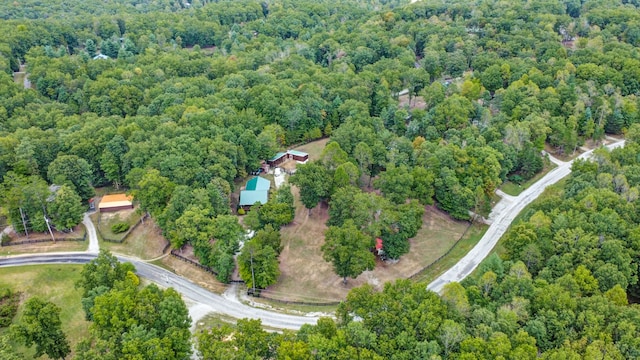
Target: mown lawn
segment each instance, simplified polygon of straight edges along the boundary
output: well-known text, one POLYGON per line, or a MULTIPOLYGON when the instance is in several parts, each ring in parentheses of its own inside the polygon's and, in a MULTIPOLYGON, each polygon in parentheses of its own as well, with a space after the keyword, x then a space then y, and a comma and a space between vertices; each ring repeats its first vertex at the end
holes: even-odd
POLYGON ((320 249, 324 242, 324 233, 327 228, 325 224, 328 218, 328 207, 322 204, 315 207, 309 217, 307 209, 300 203, 297 188, 292 188, 296 201, 296 213, 293 223, 281 229, 283 250, 280 256, 280 265, 281 275, 276 284, 263 291, 264 296, 280 300, 305 302, 313 304, 334 302, 343 300, 352 288, 368 283, 380 289, 385 282, 409 277, 433 262, 446 252, 462 235, 468 226, 467 222, 454 220, 445 213, 432 206, 427 207, 423 219, 423 226, 415 238, 410 239, 410 252, 401 257, 400 261, 394 264, 378 260, 374 270, 365 272, 355 279, 349 279, 347 285, 343 284, 341 278, 334 273, 332 265, 324 260, 320 249))
MULTIPOLYGON (((19 321, 24 308, 24 302, 34 296, 38 296, 57 305, 61 308, 61 315, 62 327, 73 350, 78 342, 87 335, 89 324, 84 318, 84 312, 81 305, 81 290, 75 289, 74 284, 79 277, 82 267, 81 265, 37 265, 32 266, 8 267, 0 268, 0 287, 7 287, 21 293, 21 304, 14 322, 19 321)), ((23 354, 25 359, 34 359, 34 350, 12 344, 19 352, 23 354)), ((0 332, 6 332, 6 330, 0 330, 0 332)))
POLYGON ((160 229, 151 218, 146 218, 143 224, 138 225, 122 243, 116 243, 105 241, 101 241, 100 246, 112 252, 135 257, 145 260, 154 259, 163 255, 163 250, 169 241, 163 237, 160 229))
POLYGON ((472 249, 479 241, 487 230, 488 226, 483 224, 474 224, 460 241, 453 248, 449 254, 438 261, 414 278, 413 280, 417 282, 422 282, 429 283, 454 265, 472 249))
POLYGON ((129 209, 112 212, 105 212, 101 213, 99 212, 93 215, 92 218, 101 237, 116 240, 122 240, 127 232, 115 233, 111 230, 113 225, 121 223, 125 223, 132 227, 141 219, 142 215, 138 213, 136 209, 129 209))

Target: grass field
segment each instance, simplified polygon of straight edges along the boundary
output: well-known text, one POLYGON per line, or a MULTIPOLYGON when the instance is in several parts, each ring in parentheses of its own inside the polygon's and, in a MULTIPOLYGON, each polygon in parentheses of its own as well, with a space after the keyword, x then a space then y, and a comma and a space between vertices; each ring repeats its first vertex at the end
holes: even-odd
POLYGON ((325 138, 323 139, 317 140, 294 148, 294 150, 305 152, 309 154, 309 160, 312 161, 320 159, 322 152, 329 140, 329 138, 325 138))
POLYGON ((505 182, 500 188, 506 194, 514 196, 518 196, 522 192, 528 188, 547 174, 547 173, 558 166, 556 164, 549 161, 550 162, 546 163, 542 171, 521 185, 513 183, 509 181, 505 182))
POLYGON ((411 248, 410 252, 402 257, 398 263, 394 264, 378 261, 374 270, 365 272, 355 279, 350 279, 345 287, 342 283, 342 279, 333 272, 332 265, 323 259, 320 248, 324 242, 324 232, 327 228, 325 223, 328 218, 328 209, 325 204, 314 208, 310 217, 298 198, 298 191, 294 186, 293 191, 296 198, 296 215, 293 223, 281 229, 283 248, 280 258, 281 275, 277 284, 268 288, 263 294, 269 297, 282 300, 307 302, 311 303, 334 302, 344 299, 351 289, 366 283, 381 287, 385 282, 408 277, 430 264, 446 252, 451 246, 464 232, 469 223, 453 220, 445 213, 433 207, 427 207, 423 220, 423 227, 415 238, 410 240, 411 248))
POLYGON ((413 280, 417 282, 423 282, 428 283, 453 266, 473 248, 479 241, 489 226, 481 224, 474 224, 460 241, 455 246, 449 254, 431 266, 426 270, 418 275, 413 280))
POLYGON ((194 266, 184 262, 172 256, 168 255, 161 259, 152 261, 151 263, 161 267, 188 279, 194 283, 215 293, 222 294, 227 288, 227 286, 216 279, 214 275, 200 269, 194 266))
MULTIPOLYGON (((50 233, 30 233, 29 237, 23 236, 19 236, 15 233, 11 233, 12 242, 18 242, 28 240, 34 240, 36 239, 49 240, 46 242, 27 244, 22 244, 11 246, 0 247, 0 256, 5 255, 11 255, 33 253, 58 252, 85 251, 88 246, 88 239, 84 241, 51 241, 50 233)), ((70 233, 54 232, 54 238, 58 239, 69 238, 82 238, 86 231, 84 225, 80 224, 70 233)))
POLYGON ((12 246, 0 247, 0 256, 5 255, 11 255, 37 253, 58 252, 66 252, 85 251, 88 246, 88 241, 59 241, 55 243, 51 242, 31 244, 27 244, 12 246))
POLYGON ((113 252, 131 256, 146 260, 154 259, 163 255, 162 251, 169 242, 162 236, 160 229, 151 218, 147 218, 144 223, 137 226, 130 234, 123 243, 116 243, 104 241, 100 243, 101 248, 107 249, 113 252))
POLYGON ((141 215, 134 209, 127 209, 114 212, 106 212, 94 214, 95 218, 92 218, 99 233, 104 237, 115 240, 122 240, 126 234, 126 232, 120 233, 114 233, 111 229, 113 225, 123 222, 129 224, 130 227, 134 226, 140 219, 141 215))
MULTIPOLYGON (((82 265, 39 265, 37 266, 28 266, 0 268, 0 286, 9 287, 16 291, 21 292, 21 304, 14 322, 20 319, 23 308, 23 303, 32 296, 39 296, 58 305, 61 309, 61 318, 63 330, 73 349, 79 340, 87 335, 89 323, 84 318, 84 313, 81 306, 81 292, 74 288, 74 283, 79 277, 82 265)), ((35 350, 17 346, 17 350, 23 353, 25 359, 33 359, 35 350)))

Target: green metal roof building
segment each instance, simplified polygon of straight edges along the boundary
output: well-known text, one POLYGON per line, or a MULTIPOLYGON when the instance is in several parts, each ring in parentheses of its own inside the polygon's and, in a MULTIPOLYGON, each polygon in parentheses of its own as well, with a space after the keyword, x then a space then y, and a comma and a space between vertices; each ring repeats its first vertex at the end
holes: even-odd
POLYGON ((270 180, 260 177, 254 177, 247 182, 245 189, 240 192, 240 196, 239 205, 240 206, 246 209, 258 202, 265 205, 268 201, 268 195, 271 184, 270 180))
POLYGON ((268 191, 270 189, 271 183, 268 179, 261 177, 256 176, 249 180, 245 186, 245 190, 253 191, 258 190, 266 190, 268 191))

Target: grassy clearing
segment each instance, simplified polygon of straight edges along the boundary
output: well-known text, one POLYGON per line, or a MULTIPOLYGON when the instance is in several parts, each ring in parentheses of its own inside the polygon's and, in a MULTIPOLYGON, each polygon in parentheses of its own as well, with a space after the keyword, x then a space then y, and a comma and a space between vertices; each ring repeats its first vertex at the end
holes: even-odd
MULTIPOLYGON (((88 238, 84 241, 60 241, 52 242, 50 233, 30 233, 28 237, 11 232, 11 242, 15 243, 27 240, 47 240, 47 242, 34 243, 0 247, 0 255, 11 255, 33 253, 60 252, 85 251, 88 246, 88 238)), ((86 230, 83 224, 79 224, 72 232, 66 233, 54 231, 54 238, 58 240, 66 238, 81 238, 85 235, 86 230)))
POLYGON ((545 165, 542 171, 529 180, 522 184, 516 184, 509 181, 505 182, 501 187, 501 190, 505 193, 512 196, 518 196, 522 192, 538 181, 553 169, 557 167, 556 164, 549 161, 545 165))
POLYGON ((195 333, 198 333, 202 331, 208 330, 212 328, 220 328, 225 325, 235 326, 237 319, 223 314, 217 313, 210 313, 198 321, 195 328, 195 333))
POLYGON ((448 215, 434 207, 427 207, 423 220, 423 227, 414 239, 410 239, 411 251, 402 257, 398 263, 394 264, 378 261, 375 269, 364 273, 355 279, 349 279, 347 285, 343 285, 341 279, 333 272, 332 265, 323 259, 320 248, 324 242, 324 233, 327 228, 325 224, 328 218, 328 208, 322 204, 312 210, 311 217, 300 202, 298 196, 298 191, 294 186, 293 190, 296 201, 296 215, 293 223, 281 229, 283 248, 280 258, 281 275, 277 283, 264 291, 262 295, 279 300, 306 302, 316 304, 343 300, 352 288, 368 283, 380 289, 385 282, 401 278, 406 278, 416 273, 443 255, 464 232, 468 223, 451 219, 448 215))
MULTIPOLYGON (((73 287, 75 282, 79 277, 82 265, 38 265, 36 266, 28 266, 0 268, 0 286, 9 287, 16 291, 21 292, 21 304, 14 322, 20 320, 24 308, 23 304, 29 297, 39 296, 58 305, 61 309, 61 319, 64 331, 73 349, 78 342, 87 335, 89 323, 84 318, 84 313, 81 306, 81 292, 73 287)), ((24 354, 25 358, 34 358, 34 350, 25 348, 21 346, 14 346, 20 353, 24 354)))
MULTIPOLYGON (((113 186, 105 186, 103 187, 95 188, 95 197, 101 197, 105 195, 112 194, 121 193, 125 191, 122 189, 117 189, 113 186)), ((97 202, 96 204, 96 209, 97 207, 97 202)))
POLYGON ((282 313, 293 314, 311 314, 309 313, 326 314, 335 313, 339 305, 311 305, 289 304, 271 300, 264 298, 253 298, 252 296, 251 300, 252 302, 262 304, 268 306, 269 310, 282 313))
MULTIPOLYGON (((231 317, 218 313, 210 313, 203 318, 196 324, 195 333, 208 330, 214 328, 220 328, 224 326, 224 325, 228 325, 235 329, 238 319, 231 317)), ((266 326, 262 326, 263 330, 270 332, 281 332, 282 329, 266 326)))
POLYGON ((86 241, 59 241, 55 243, 51 242, 19 245, 14 246, 0 247, 0 256, 5 255, 12 255, 25 254, 38 253, 61 252, 68 252, 85 251, 88 246, 88 240, 86 241))
POLYGON ((449 254, 437 262, 433 264, 430 268, 414 278, 414 281, 429 283, 438 276, 443 273, 454 265, 472 249, 477 244, 484 234, 488 227, 482 224, 474 224, 465 235, 463 239, 460 240, 449 254))
POLYGON ((169 241, 163 237, 160 229, 152 219, 148 218, 141 224, 136 227, 130 234, 123 243, 115 243, 104 241, 101 242, 101 247, 109 250, 112 252, 131 256, 146 260, 154 259, 163 255, 163 250, 169 241))
POLYGON ((329 140, 329 138, 325 138, 323 139, 317 140, 294 148, 294 150, 305 152, 309 154, 309 160, 314 161, 320 159, 322 152, 329 140))
POLYGON ((131 227, 137 223, 140 220, 141 216, 136 209, 129 209, 112 212, 96 213, 96 228, 103 238, 107 238, 115 240, 122 240, 125 236, 127 232, 119 233, 114 233, 112 230, 112 226, 122 222, 126 223, 131 227))

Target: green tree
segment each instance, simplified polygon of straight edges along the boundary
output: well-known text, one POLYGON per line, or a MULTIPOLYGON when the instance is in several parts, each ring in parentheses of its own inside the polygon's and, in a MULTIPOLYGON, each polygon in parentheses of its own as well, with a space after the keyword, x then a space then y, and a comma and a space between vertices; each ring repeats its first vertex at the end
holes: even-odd
POLYGON ((259 216, 259 220, 262 228, 267 225, 271 225, 278 229, 282 226, 288 224, 292 222, 294 218, 294 209, 289 205, 285 203, 279 203, 275 201, 271 201, 259 207, 257 211, 259 216))
POLYGON ((368 174, 371 178, 372 174, 371 167, 374 162, 373 153, 369 146, 365 142, 360 142, 354 147, 353 155, 357 162, 359 169, 362 174, 368 174))
POLYGON ((429 205, 433 204, 433 199, 435 192, 434 185, 435 177, 433 173, 425 168, 420 166, 415 166, 411 172, 412 179, 413 179, 411 191, 411 197, 418 200, 421 204, 425 205, 429 205))
POLYGON ((133 187, 132 192, 134 198, 140 202, 141 209, 148 212, 154 216, 160 215, 166 206, 170 198, 173 191, 174 185, 167 177, 161 176, 159 171, 155 169, 151 169, 146 171, 137 184, 133 187))
POLYGON ((382 191, 385 197, 396 204, 404 203, 410 196, 413 183, 413 178, 407 167, 403 165, 398 167, 392 165, 387 168, 387 170, 381 173, 379 178, 374 181, 374 186, 382 191))
POLYGON ((280 231, 275 228, 271 225, 267 225, 262 229, 257 231, 251 241, 254 241, 262 246, 268 246, 275 250, 278 255, 282 251, 283 247, 281 243, 281 236, 280 231))
POLYGON ((335 273, 342 277, 345 285, 347 281, 347 277, 355 278, 366 270, 372 270, 375 265, 375 259, 370 250, 372 243, 354 224, 352 220, 348 220, 340 227, 332 226, 325 232, 325 243, 321 248, 325 261, 333 263, 335 273))
POLYGON ((15 352, 9 342, 9 336, 4 334, 0 336, 0 358, 7 360, 19 360, 24 359, 24 356, 20 356, 16 351, 15 352))
POLYGON ((64 231, 71 229, 77 225, 82 221, 84 210, 80 196, 68 185, 62 185, 55 194, 53 200, 47 203, 47 211, 56 229, 64 231))
POLYGON ((31 297, 25 304, 25 308, 20 322, 11 327, 11 332, 16 340, 28 347, 35 345, 36 349, 35 357, 39 357, 45 354, 52 359, 64 359, 71 351, 68 341, 64 333, 61 328, 60 313, 61 309, 56 305, 39 298, 40 297, 31 297))
POLYGON ((75 155, 60 155, 49 165, 47 174, 48 178, 52 183, 60 185, 66 184, 72 187, 84 202, 91 198, 95 193, 91 183, 92 173, 91 167, 86 160, 75 155))
POLYGON ((254 238, 245 244, 238 258, 238 263, 240 274, 248 288, 255 288, 262 289, 276 283, 277 279, 280 274, 279 265, 276 251, 269 245, 254 238))
POLYGON ((124 138, 124 137, 118 134, 113 137, 106 145, 100 159, 100 167, 104 172, 106 178, 113 183, 117 190, 123 182, 125 174, 124 161, 124 157, 128 150, 128 147, 124 138))
POLYGON ((327 198, 331 188, 331 180, 326 170, 321 164, 314 162, 309 163, 298 166, 295 174, 290 178, 290 182, 295 185, 300 189, 300 193, 301 201, 309 211, 309 216, 311 213, 311 209, 317 206, 318 202, 327 198))
POLYGON ((95 297, 104 293, 113 288, 116 283, 124 280, 128 273, 132 273, 135 269, 131 263, 120 263, 117 258, 108 251, 103 249, 96 258, 84 265, 79 278, 75 284, 75 288, 82 288, 82 302, 87 320, 92 318, 91 308, 93 304, 95 297))
POLYGON ((91 39, 87 39, 85 43, 85 49, 90 57, 92 58, 97 55, 96 54, 97 48, 95 42, 91 39))

